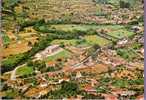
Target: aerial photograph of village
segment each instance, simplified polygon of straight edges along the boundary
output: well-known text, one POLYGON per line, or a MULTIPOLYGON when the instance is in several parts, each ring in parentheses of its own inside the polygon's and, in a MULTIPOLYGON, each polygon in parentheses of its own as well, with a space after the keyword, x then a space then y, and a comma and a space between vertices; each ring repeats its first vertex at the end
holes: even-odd
POLYGON ((144 100, 144 0, 2 0, 2 7, 1 9, 2 13, 1 17, 2 29, 0 35, 1 39, 0 46, 0 63, 1 73, 0 78, 1 82, 0 95, 1 99, 7 100, 11 99, 20 100, 38 99, 67 100, 90 100, 94 99, 97 100, 144 100))

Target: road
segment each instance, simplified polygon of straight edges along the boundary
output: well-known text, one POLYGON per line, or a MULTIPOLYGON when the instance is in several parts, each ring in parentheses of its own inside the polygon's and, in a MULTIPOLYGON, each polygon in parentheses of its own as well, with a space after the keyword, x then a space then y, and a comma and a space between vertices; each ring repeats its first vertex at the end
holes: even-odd
POLYGON ((23 64, 23 65, 16 67, 11 73, 10 81, 11 80, 16 80, 16 73, 17 69, 25 66, 27 64, 23 64))

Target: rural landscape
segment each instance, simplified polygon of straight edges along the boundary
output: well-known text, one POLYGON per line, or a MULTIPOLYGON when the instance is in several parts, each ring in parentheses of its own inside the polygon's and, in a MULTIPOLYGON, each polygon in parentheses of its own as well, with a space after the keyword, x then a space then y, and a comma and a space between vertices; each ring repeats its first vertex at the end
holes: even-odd
POLYGON ((25 99, 49 99, 80 100, 84 99, 86 100, 90 99, 101 100, 144 100, 144 0, 2 0, 2 14, 1 18, 2 28, 0 36, 0 52, 1 74, 0 78, 1 80, 1 86, 0 97, 5 100, 14 99, 18 100, 25 99))

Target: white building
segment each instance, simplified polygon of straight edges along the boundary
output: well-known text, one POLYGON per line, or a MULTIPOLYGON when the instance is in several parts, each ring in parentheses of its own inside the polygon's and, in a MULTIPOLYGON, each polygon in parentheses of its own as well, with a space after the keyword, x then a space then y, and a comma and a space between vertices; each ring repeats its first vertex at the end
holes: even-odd
POLYGON ((59 46, 60 45, 51 45, 53 46, 48 46, 45 50, 40 52, 35 55, 35 58, 38 60, 42 60, 42 59, 47 57, 47 56, 52 54, 52 53, 56 52, 61 49, 59 46))

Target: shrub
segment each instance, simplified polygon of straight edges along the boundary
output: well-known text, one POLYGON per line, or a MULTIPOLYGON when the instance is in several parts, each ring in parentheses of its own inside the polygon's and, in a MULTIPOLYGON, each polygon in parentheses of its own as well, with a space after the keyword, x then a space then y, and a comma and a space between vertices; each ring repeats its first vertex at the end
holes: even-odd
POLYGON ((119 1, 120 7, 121 8, 130 8, 131 4, 130 6, 130 2, 122 0, 119 1))

